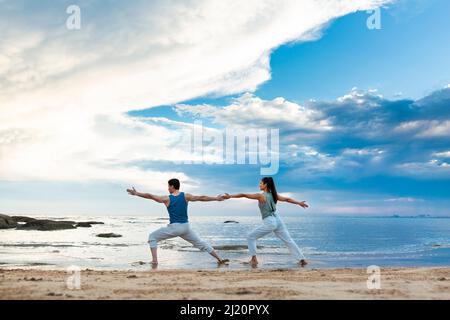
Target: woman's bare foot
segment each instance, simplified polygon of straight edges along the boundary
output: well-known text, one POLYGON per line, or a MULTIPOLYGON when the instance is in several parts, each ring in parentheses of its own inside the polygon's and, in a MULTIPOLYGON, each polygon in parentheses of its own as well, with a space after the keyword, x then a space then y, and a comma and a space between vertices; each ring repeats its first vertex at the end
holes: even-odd
POLYGON ((304 267, 308 264, 306 260, 303 259, 299 261, 299 265, 302 267, 304 267))
POLYGON ((258 260, 257 260, 256 256, 253 256, 250 261, 250 263, 249 261, 250 265, 254 268, 256 268, 258 264, 258 260))

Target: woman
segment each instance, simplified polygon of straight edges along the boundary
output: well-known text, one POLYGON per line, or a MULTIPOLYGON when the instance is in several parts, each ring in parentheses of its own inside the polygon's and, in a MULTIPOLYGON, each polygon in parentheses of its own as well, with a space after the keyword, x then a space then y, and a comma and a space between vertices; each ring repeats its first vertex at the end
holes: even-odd
POLYGON ((251 257, 250 264, 255 267, 257 266, 258 262, 256 255, 256 240, 272 232, 284 242, 298 262, 300 266, 304 267, 307 263, 303 254, 291 237, 283 222, 276 212, 276 205, 278 201, 289 202, 300 206, 305 209, 309 206, 303 201, 300 202, 290 198, 282 196, 277 193, 273 178, 269 177, 265 177, 260 182, 259 187, 262 193, 254 194, 232 194, 234 195, 225 194, 224 198, 245 198, 257 200, 263 221, 263 224, 251 232, 248 236, 248 246, 251 257))

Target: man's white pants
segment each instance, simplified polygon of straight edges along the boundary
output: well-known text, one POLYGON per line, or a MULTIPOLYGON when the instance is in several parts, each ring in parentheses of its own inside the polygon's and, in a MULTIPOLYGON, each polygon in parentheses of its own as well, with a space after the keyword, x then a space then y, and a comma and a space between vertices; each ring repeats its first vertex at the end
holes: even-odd
POLYGON ((281 239, 288 248, 293 256, 297 260, 305 259, 304 255, 296 244, 291 237, 284 223, 278 215, 274 216, 270 216, 263 219, 263 224, 254 230, 249 234, 247 239, 248 241, 249 254, 255 257, 257 248, 256 241, 258 239, 273 232, 277 237, 281 239))
POLYGON ((149 234, 149 240, 150 248, 156 248, 158 242, 167 239, 176 237, 180 237, 189 242, 195 247, 203 251, 210 253, 214 250, 210 245, 199 237, 190 227, 189 223, 173 223, 159 229, 149 234))

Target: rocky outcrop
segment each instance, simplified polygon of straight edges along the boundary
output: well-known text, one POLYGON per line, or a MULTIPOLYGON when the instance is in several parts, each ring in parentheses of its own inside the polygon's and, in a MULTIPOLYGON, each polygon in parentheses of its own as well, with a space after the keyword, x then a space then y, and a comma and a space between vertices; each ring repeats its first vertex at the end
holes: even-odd
POLYGON ((23 216, 11 216, 11 220, 12 218, 15 222, 20 223, 22 222, 25 223, 31 222, 37 220, 34 218, 23 216))
POLYGON ((15 228, 18 230, 29 230, 48 231, 63 230, 70 229, 74 229, 78 227, 90 227, 97 224, 104 224, 103 222, 95 221, 77 222, 73 221, 59 220, 39 219, 23 216, 9 216, 0 214, 0 229, 10 229, 15 228))
POLYGON ((0 214, 0 229, 7 229, 16 228, 18 224, 16 224, 18 223, 11 218, 11 217, 6 215, 0 214))
POLYGON ((86 222, 80 222, 76 224, 76 228, 77 227, 89 228, 93 226, 89 223, 87 222, 86 222))
POLYGON ((91 225, 101 224, 105 224, 102 222, 92 221, 89 221, 85 222, 80 222, 76 223, 76 227, 83 227, 88 228, 93 226, 91 225))
POLYGON ((223 223, 239 223, 239 222, 232 220, 228 220, 223 223))
POLYGON ((70 229, 74 229, 76 228, 76 224, 74 222, 70 221, 64 221, 44 220, 36 220, 25 223, 24 225, 20 225, 16 228, 19 230, 29 230, 48 231, 63 230, 70 229))
POLYGON ((109 238, 115 238, 122 237, 122 235, 113 233, 104 233, 103 234, 99 234, 95 235, 98 237, 109 238))

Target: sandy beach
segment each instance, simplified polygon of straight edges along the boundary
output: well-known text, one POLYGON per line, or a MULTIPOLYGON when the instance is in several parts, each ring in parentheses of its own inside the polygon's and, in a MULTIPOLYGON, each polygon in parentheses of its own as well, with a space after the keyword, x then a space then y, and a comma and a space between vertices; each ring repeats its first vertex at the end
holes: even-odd
POLYGON ((66 282, 69 275, 63 270, 30 270, 18 269, 14 270, 0 269, 0 300, 11 299, 93 299, 97 300, 118 299, 276 299, 442 299, 450 299, 450 268, 390 268, 381 270, 381 290, 368 290, 366 283, 368 276, 365 269, 335 269, 271 270, 231 270, 221 269, 217 270, 179 271, 175 270, 127 271, 116 271, 82 270, 80 280, 81 288, 77 290, 68 289, 66 282))

